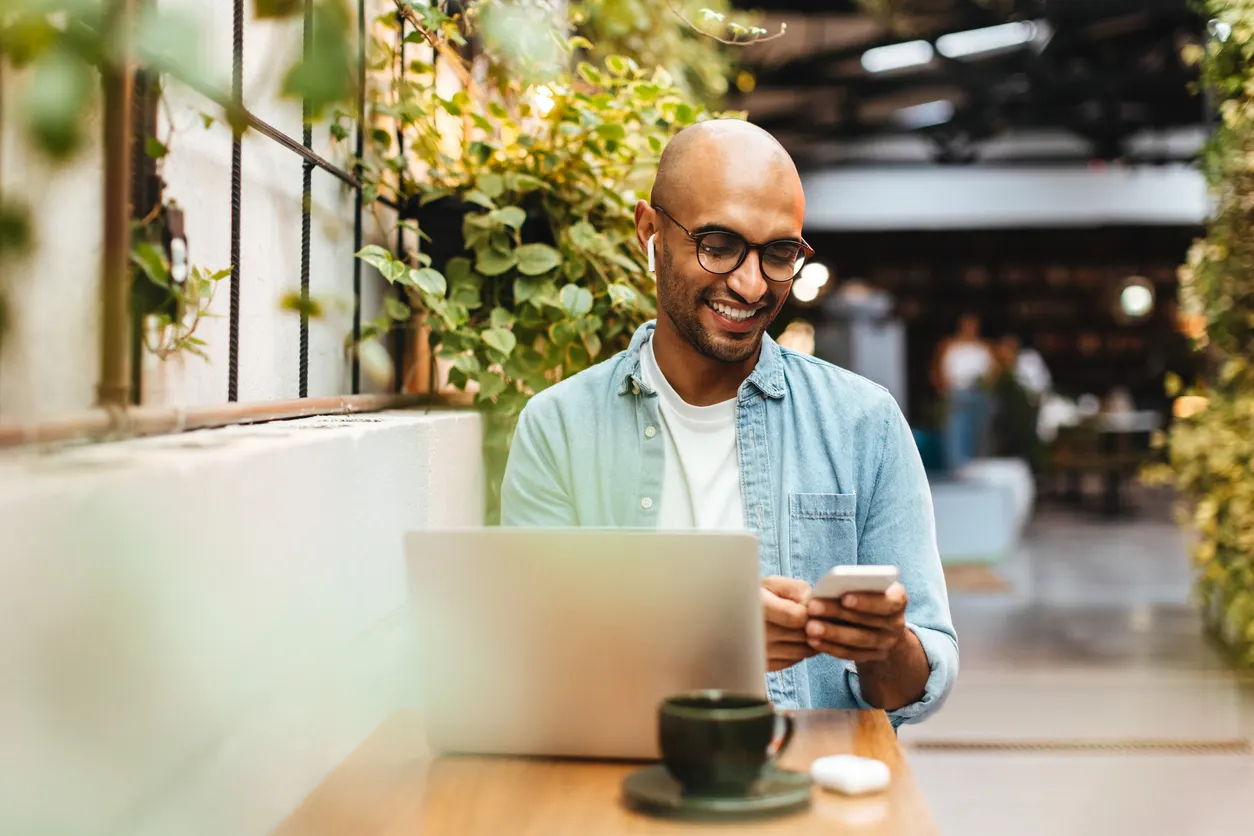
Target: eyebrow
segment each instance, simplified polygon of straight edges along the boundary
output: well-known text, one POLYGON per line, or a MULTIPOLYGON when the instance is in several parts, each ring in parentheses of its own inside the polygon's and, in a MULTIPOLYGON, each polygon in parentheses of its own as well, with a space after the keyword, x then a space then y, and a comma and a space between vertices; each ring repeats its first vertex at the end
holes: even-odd
MULTIPOLYGON (((705 233, 712 233, 717 232, 734 234, 748 241, 748 239, 738 230, 728 225, 718 222, 708 222, 692 230, 691 235, 696 236, 705 233)), ((782 237, 775 237, 767 239, 761 243, 769 243, 781 241, 785 241, 801 243, 803 239, 800 235, 786 235, 782 237)))

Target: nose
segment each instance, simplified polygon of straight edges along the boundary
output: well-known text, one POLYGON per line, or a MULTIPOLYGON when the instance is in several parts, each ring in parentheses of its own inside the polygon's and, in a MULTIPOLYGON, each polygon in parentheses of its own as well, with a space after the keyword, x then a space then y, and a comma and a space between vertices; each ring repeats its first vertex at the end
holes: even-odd
POLYGON ((768 284, 761 270, 760 256, 758 251, 750 250, 741 264, 728 278, 728 288, 738 295, 748 304, 756 304, 767 294, 768 284))

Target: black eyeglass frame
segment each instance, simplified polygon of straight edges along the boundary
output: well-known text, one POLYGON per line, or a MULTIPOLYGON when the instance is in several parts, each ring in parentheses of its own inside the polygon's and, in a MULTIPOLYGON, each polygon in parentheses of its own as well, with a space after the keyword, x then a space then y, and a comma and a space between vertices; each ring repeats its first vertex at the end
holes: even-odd
POLYGON ((721 229, 692 233, 675 219, 667 210, 650 202, 650 207, 663 215, 685 233, 688 238, 694 242, 698 264, 709 273, 716 275, 727 275, 734 272, 742 265, 751 251, 757 251, 759 258, 759 268, 764 280, 778 284, 785 284, 795 281, 807 261, 814 256, 815 250, 802 238, 783 238, 757 244, 751 243, 742 235, 734 231, 721 229), (745 245, 740 257, 730 269, 721 272, 709 269, 702 261, 700 253, 701 240, 711 235, 729 235, 739 239, 745 245), (793 244, 800 245, 804 254, 801 265, 789 279, 775 279, 767 275, 762 259, 762 254, 765 249, 776 244, 793 244))

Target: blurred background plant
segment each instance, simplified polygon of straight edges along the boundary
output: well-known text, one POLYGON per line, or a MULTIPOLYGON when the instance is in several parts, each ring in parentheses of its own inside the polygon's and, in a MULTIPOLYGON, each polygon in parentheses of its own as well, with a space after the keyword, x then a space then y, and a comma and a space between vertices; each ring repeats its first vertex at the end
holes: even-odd
POLYGON ((1254 437, 1249 430, 1254 419, 1254 371, 1249 364, 1254 352, 1254 230, 1249 212, 1254 186, 1254 3, 1207 0, 1210 36, 1205 47, 1192 47, 1185 57, 1200 64, 1202 82, 1223 115, 1202 159, 1213 200, 1206 236, 1195 243, 1180 273, 1180 305, 1196 346, 1207 358, 1208 373, 1189 389, 1175 376, 1168 378, 1168 394, 1176 398, 1176 421, 1158 443, 1166 449, 1166 463, 1151 468, 1145 475, 1150 482, 1174 484, 1184 500, 1180 515, 1196 535, 1192 553, 1198 572, 1197 588, 1210 628, 1242 664, 1254 666, 1254 437))

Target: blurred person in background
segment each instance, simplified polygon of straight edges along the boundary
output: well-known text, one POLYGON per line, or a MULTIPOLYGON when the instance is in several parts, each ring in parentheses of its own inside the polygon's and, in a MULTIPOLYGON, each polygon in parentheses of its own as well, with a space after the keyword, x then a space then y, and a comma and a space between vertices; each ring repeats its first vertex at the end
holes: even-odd
POLYGON ((945 403, 944 440, 946 467, 952 472, 960 471, 970 460, 986 453, 988 424, 991 405, 988 387, 996 368, 992 351, 981 337, 979 316, 967 311, 959 317, 955 332, 937 346, 932 369, 932 384, 945 403))
POLYGON ((1049 374, 1038 354, 1026 361, 1021 338, 1013 334, 1006 334, 996 341, 994 351, 996 367, 991 388, 993 403, 992 431, 993 453, 997 457, 1022 459, 1036 472, 1042 467, 1044 451, 1037 430, 1038 418, 1042 395, 1049 387, 1049 374))

